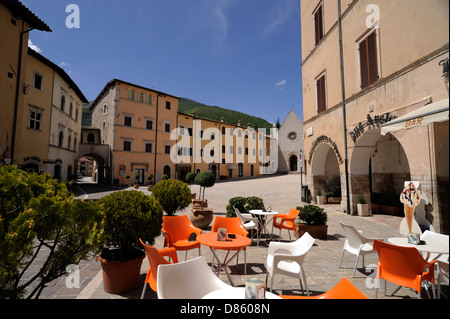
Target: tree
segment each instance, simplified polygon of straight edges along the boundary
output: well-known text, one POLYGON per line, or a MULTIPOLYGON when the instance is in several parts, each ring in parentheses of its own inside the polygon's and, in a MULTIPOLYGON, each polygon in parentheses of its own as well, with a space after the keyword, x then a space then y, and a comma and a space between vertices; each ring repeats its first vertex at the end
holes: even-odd
POLYGON ((49 175, 28 174, 14 166, 0 167, 0 298, 16 299, 25 297, 38 299, 42 291, 48 283, 66 274, 68 265, 77 265, 81 260, 94 257, 97 252, 103 230, 104 218, 101 208, 93 202, 86 202, 75 199, 73 194, 68 191, 65 185, 56 181, 49 175), (45 257, 40 268, 35 263, 38 254, 45 257), (32 287, 31 291, 27 290, 32 287))
POLYGON ((152 194, 159 202, 164 209, 168 216, 172 216, 178 211, 188 207, 191 202, 191 193, 189 188, 187 184, 179 180, 167 179, 159 182, 154 186, 152 190, 152 194))
POLYGON ((195 177, 194 182, 196 184, 200 186, 200 195, 202 195, 202 204, 201 208, 203 209, 204 203, 204 196, 206 187, 212 187, 215 183, 215 177, 213 173, 209 171, 205 171, 200 173, 195 177), (202 193, 202 187, 203 189, 203 196, 202 193))

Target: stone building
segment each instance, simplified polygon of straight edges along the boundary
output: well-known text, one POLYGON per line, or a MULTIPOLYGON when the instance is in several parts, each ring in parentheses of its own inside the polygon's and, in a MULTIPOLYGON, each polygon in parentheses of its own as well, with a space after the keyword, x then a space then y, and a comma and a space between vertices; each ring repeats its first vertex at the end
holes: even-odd
POLYGON ((301 163, 300 154, 303 150, 303 124, 293 110, 291 110, 286 118, 281 125, 278 132, 278 144, 279 148, 278 163, 278 173, 299 173, 301 170, 301 163))
POLYGON ((338 178, 342 191, 342 207, 349 213, 356 213, 356 205, 360 196, 370 203, 374 194, 389 193, 398 198, 406 181, 417 181, 429 200, 428 215, 420 219, 420 225, 448 234, 448 164, 449 160, 448 139, 449 134, 448 113, 449 2, 445 0, 419 1, 404 0, 388 1, 342 0, 338 1, 304 0, 301 7, 303 94, 306 169, 307 173, 307 183, 314 198, 317 190, 326 191, 338 178), (402 130, 388 132, 381 129, 403 116, 407 116, 416 114, 402 130), (444 106, 441 118, 430 123, 422 119, 437 106, 444 106))

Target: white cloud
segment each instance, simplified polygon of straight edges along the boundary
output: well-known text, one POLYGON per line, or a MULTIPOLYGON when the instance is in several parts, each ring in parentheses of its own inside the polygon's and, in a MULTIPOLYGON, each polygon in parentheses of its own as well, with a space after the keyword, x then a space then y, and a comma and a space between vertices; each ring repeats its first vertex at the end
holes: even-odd
POLYGON ((268 23, 261 33, 262 37, 269 35, 277 31, 284 23, 290 19, 297 10, 295 10, 295 3, 290 0, 278 0, 274 2, 275 8, 270 10, 275 14, 270 23, 268 23))
POLYGON ((28 43, 28 47, 29 47, 33 50, 39 53, 41 53, 44 51, 32 43, 32 42, 29 38, 28 43))
POLYGON ((283 86, 288 82, 285 80, 283 80, 278 82, 274 85, 277 86, 280 87, 278 86, 283 86))
POLYGON ((62 62, 58 65, 62 68, 70 66, 70 64, 65 62, 62 62))

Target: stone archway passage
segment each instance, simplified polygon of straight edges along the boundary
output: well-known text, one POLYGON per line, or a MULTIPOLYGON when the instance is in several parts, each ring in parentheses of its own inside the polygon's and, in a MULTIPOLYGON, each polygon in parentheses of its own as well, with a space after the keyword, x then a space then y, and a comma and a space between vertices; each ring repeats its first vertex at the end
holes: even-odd
POLYGON ((320 191, 324 195, 329 192, 338 193, 340 194, 341 190, 340 171, 340 166, 338 158, 332 146, 327 143, 321 143, 316 148, 312 160, 311 171, 313 178, 313 190, 310 192, 314 199, 315 195, 320 191))

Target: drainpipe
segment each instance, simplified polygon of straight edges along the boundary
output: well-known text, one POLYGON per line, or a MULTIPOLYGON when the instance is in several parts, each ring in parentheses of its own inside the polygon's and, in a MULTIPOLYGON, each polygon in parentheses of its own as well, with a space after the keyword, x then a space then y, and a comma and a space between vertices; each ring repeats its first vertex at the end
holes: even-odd
MULTIPOLYGON (((15 144, 17 124, 18 108, 20 87, 22 67, 23 44, 24 33, 25 34, 35 29, 31 28, 29 29, 20 33, 19 54, 17 80, 15 96, 14 112, 13 123, 13 127, 11 143, 11 164, 15 163, 14 162, 15 150, 15 144)), ((24 22, 22 19, 22 31, 24 27, 24 22)))
POLYGON ((159 100, 159 93, 157 94, 156 109, 155 130, 155 145, 154 152, 155 150, 154 167, 154 173, 153 175, 155 185, 156 183, 156 174, 157 156, 158 138, 158 120, 159 100))
POLYGON ((345 85, 343 67, 343 57, 342 36, 341 13, 341 5, 340 0, 337 0, 338 20, 339 44, 340 65, 341 81, 342 108, 343 116, 343 122, 344 144, 344 157, 346 189, 347 214, 351 215, 350 195, 349 180, 348 163, 347 140, 346 118, 345 99, 345 85))

